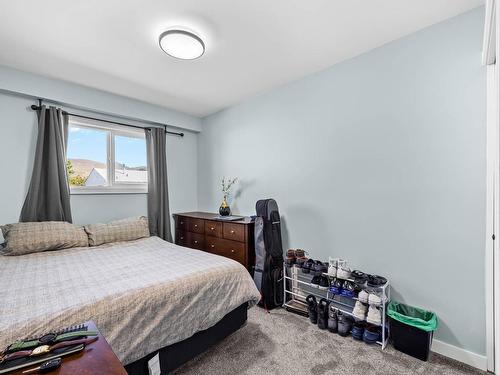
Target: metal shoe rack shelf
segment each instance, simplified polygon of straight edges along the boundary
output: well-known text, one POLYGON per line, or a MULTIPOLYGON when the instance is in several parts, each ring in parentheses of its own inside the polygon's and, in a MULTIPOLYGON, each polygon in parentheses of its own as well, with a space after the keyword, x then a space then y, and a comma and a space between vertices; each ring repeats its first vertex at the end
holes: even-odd
MULTIPOLYGON (((341 295, 333 294, 327 289, 322 289, 317 285, 310 282, 314 274, 313 270, 308 274, 302 273, 301 268, 294 265, 289 267, 285 262, 283 266, 284 284, 284 302, 283 307, 297 311, 298 305, 304 312, 307 317, 307 304, 305 299, 310 293, 318 298, 325 298, 340 311, 354 318, 353 312, 354 304, 358 299, 355 297, 346 297, 341 295)), ((384 350, 387 345, 389 336, 388 322, 386 316, 386 311, 387 305, 390 300, 390 284, 388 280, 386 284, 380 287, 367 287, 367 289, 376 291, 382 300, 380 308, 382 315, 381 331, 382 340, 377 342, 384 350)), ((331 277, 326 273, 322 274, 328 276, 331 281, 331 277)), ((347 280, 354 282, 351 278, 347 280)))

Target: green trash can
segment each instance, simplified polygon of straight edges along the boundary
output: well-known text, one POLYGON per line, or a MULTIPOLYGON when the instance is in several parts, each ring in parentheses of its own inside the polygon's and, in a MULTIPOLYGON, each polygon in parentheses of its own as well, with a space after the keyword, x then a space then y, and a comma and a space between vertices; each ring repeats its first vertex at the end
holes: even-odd
POLYGON ((428 360, 432 343, 433 333, 436 329, 438 325, 437 317, 435 313, 411 306, 396 302, 391 301, 388 306, 387 314, 390 318, 390 332, 394 347, 398 350, 402 352, 424 361, 428 360))

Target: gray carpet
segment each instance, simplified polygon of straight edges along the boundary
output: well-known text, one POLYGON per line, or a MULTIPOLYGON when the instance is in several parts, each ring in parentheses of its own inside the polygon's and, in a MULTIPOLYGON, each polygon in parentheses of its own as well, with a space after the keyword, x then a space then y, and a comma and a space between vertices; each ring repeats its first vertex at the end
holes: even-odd
POLYGON ((238 374, 354 374, 366 375, 377 374, 430 374, 441 375, 482 374, 486 373, 433 353, 428 362, 423 362, 397 351, 390 346, 383 351, 379 345, 373 346, 354 340, 350 337, 344 338, 326 331, 320 330, 307 319, 288 312, 282 309, 276 309, 267 314, 263 309, 255 307, 250 310, 248 324, 216 346, 187 363, 176 371, 175 374, 231 375, 238 374))

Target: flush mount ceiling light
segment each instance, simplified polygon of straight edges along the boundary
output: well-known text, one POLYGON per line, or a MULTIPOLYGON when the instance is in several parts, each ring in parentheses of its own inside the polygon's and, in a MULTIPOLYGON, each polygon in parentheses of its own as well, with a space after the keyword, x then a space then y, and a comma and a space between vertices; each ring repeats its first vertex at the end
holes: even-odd
POLYGON ((205 51, 205 45, 201 38, 193 33, 184 30, 176 29, 171 29, 162 33, 159 38, 159 44, 161 49, 170 56, 180 59, 187 60, 197 59, 203 55, 205 51))

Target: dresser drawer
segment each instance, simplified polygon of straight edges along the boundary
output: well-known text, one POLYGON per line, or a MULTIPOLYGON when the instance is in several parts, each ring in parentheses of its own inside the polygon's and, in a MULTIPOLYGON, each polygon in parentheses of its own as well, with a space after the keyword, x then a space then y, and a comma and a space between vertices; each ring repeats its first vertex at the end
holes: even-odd
POLYGON ((176 230, 175 239, 175 243, 178 245, 187 247, 188 245, 188 233, 180 230, 176 230))
POLYGON ((177 216, 176 219, 176 229, 184 231, 188 231, 188 218, 181 216, 177 216))
POLYGON ((208 236, 218 237, 222 237, 222 224, 221 222, 205 220, 205 234, 208 236))
POLYGON ((209 252, 226 257, 230 258, 237 261, 245 266, 245 244, 240 242, 228 240, 212 237, 206 237, 206 247, 209 252))
POLYGON ((188 247, 200 250, 205 250, 205 237, 203 234, 195 233, 188 233, 188 247))
POLYGON ((223 236, 225 239, 243 242, 245 241, 245 226, 240 224, 228 223, 223 223, 223 236))
POLYGON ((189 226, 189 229, 187 229, 191 232, 203 234, 204 232, 204 226, 205 220, 201 219, 189 218, 188 222, 189 226))

